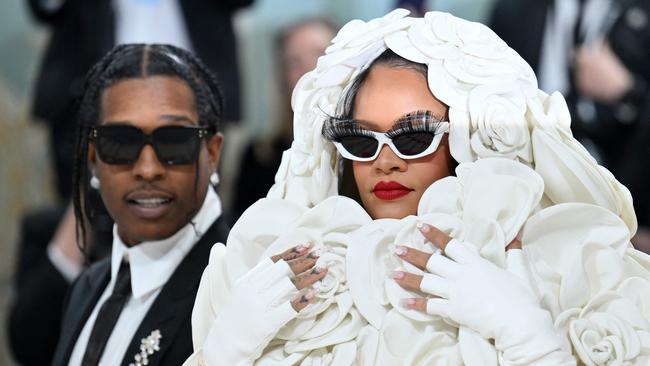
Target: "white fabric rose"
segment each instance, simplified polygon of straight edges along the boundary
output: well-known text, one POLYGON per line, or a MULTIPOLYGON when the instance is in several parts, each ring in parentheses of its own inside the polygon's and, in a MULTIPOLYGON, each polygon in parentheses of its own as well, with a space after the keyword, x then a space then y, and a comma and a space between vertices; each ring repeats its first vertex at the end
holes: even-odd
POLYGON ((447 104, 452 109, 467 110, 467 98, 469 93, 475 86, 482 85, 517 82, 522 83, 522 90, 527 97, 533 95, 537 89, 537 82, 534 73, 530 67, 515 51, 510 48, 490 29, 484 25, 456 18, 447 13, 431 12, 426 14, 424 20, 431 35, 427 38, 436 40, 432 42, 416 42, 414 46, 430 58, 427 63, 429 67, 429 84, 435 96, 447 104))
POLYGON ((646 279, 633 277, 624 281, 616 291, 603 292, 595 297, 583 308, 570 309, 560 314, 556 322, 559 328, 565 329, 576 353, 585 365, 593 366, 602 365, 644 365, 650 363, 650 334, 648 330, 650 326, 647 316, 644 312, 650 304, 650 299, 638 295, 650 291, 650 282, 646 279), (632 297, 626 297, 634 293, 637 295, 632 297))
POLYGON ((508 84, 500 83, 493 85, 481 85, 476 87, 470 92, 468 100, 472 133, 470 140, 470 144, 475 154, 480 158, 493 157, 520 158, 528 163, 532 161, 529 126, 525 117, 527 107, 525 97, 520 91, 516 83, 508 84))
POLYGON ((650 267, 647 257, 630 247, 628 229, 623 221, 611 212, 595 205, 573 203, 556 205, 540 211, 528 220, 523 235, 524 248, 532 264, 532 270, 544 303, 553 313, 558 328, 564 329, 573 346, 575 352, 586 365, 643 365, 650 361, 650 267))

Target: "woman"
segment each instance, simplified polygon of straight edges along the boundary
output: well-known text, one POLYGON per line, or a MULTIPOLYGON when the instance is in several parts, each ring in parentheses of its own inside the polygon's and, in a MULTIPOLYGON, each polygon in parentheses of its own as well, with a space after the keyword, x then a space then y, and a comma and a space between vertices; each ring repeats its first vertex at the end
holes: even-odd
POLYGON ((629 246, 629 237, 637 229, 629 193, 570 136, 567 107, 559 93, 549 96, 539 91, 531 68, 486 27, 432 11, 423 18, 405 18, 408 12, 398 10, 371 22, 351 21, 339 33, 314 70, 300 80, 293 95, 295 141, 284 157, 270 194, 247 210, 230 233, 227 249, 215 247, 204 275, 193 314, 194 355, 186 364, 414 365, 575 365, 578 360, 586 364, 645 364, 649 359, 650 259, 629 246), (345 197, 349 175, 353 175, 358 201, 345 197))
POLYGON ((223 222, 220 201, 211 185, 217 182, 217 170, 222 139, 218 129, 223 119, 222 96, 213 74, 193 54, 172 46, 130 44, 118 46, 105 56, 88 74, 78 112, 76 171, 74 178, 74 208, 82 239, 86 237, 86 222, 94 216, 89 200, 91 190, 98 190, 105 206, 114 222, 112 251, 109 257, 92 265, 78 278, 70 292, 53 365, 141 364, 158 365, 180 364, 191 353, 189 320, 203 266, 207 263, 209 248, 216 242, 224 240, 228 231, 223 222))
POLYGON ((336 33, 337 28, 327 20, 323 18, 308 18, 291 25, 280 33, 274 43, 277 47, 277 60, 280 85, 274 93, 277 97, 277 116, 268 122, 269 129, 272 133, 259 137, 244 148, 243 157, 239 163, 240 169, 237 179, 233 213, 236 219, 251 205, 261 198, 265 197, 274 180, 275 173, 281 161, 282 152, 290 147, 292 140, 292 111, 290 105, 291 94, 301 76, 315 67, 318 58, 325 50, 336 33))

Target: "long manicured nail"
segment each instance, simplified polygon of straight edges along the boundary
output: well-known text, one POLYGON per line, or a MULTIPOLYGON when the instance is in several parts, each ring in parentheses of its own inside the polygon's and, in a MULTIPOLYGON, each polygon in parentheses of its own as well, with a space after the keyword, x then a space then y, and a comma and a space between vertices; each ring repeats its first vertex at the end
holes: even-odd
POLYGON ((304 243, 306 244, 301 244, 295 247, 295 251, 299 252, 303 252, 311 248, 312 244, 310 243, 304 243))
POLYGON ((394 252, 396 255, 401 256, 406 254, 408 250, 407 247, 399 245, 395 247, 394 252))
POLYGON ((308 301, 310 301, 315 298, 316 292, 316 291, 312 289, 308 291, 304 296, 308 301))
POLYGON ((319 258, 321 255, 324 249, 320 248, 312 251, 308 256, 310 258, 319 258))
POLYGON ((311 274, 319 274, 323 273, 326 269, 326 267, 318 266, 317 266, 312 269, 311 274))
POLYGON ((415 299, 411 298, 400 299, 400 305, 405 308, 411 308, 415 305, 416 301, 415 299))
POLYGON ((431 231, 431 230, 430 226, 421 222, 418 222, 417 227, 422 233, 427 233, 431 231))
POLYGON ((405 276, 405 272, 396 270, 391 273, 391 278, 392 278, 396 280, 400 280, 404 278, 405 276))

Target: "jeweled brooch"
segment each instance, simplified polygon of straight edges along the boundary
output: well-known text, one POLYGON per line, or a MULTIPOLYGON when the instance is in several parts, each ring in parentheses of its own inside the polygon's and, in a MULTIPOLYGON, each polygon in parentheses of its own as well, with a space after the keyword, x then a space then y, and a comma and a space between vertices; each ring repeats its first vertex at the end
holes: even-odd
POLYGON ((134 356, 135 363, 128 364, 131 366, 145 366, 149 364, 149 356, 153 355, 155 352, 160 350, 160 340, 162 337, 160 330, 157 329, 151 332, 149 336, 141 339, 140 352, 134 356))

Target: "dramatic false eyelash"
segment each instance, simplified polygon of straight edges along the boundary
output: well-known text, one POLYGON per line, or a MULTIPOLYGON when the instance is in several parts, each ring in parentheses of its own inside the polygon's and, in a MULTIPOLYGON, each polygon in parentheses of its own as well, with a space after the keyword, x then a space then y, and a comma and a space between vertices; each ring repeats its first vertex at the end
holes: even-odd
POLYGON ((372 137, 372 132, 363 127, 359 121, 350 119, 345 119, 333 117, 329 117, 325 122, 322 133, 325 138, 333 141, 337 141, 341 138, 349 136, 367 136, 372 137))
MULTIPOLYGON (((418 110, 407 114, 399 118, 390 130, 385 133, 389 138, 393 138, 399 135, 407 133, 424 132, 437 134, 441 126, 441 122, 445 122, 441 118, 434 115, 433 112, 425 110, 418 110)), ((343 137, 350 136, 366 136, 373 137, 371 131, 363 127, 362 122, 357 120, 333 117, 329 117, 324 124, 322 132, 324 137, 332 141, 336 141, 343 137)))
POLYGON ((393 126, 390 130, 385 133, 387 137, 392 138, 405 133, 426 132, 436 135, 441 128, 441 122, 446 122, 433 115, 433 113, 429 111, 417 111, 408 114, 400 118, 393 126))

